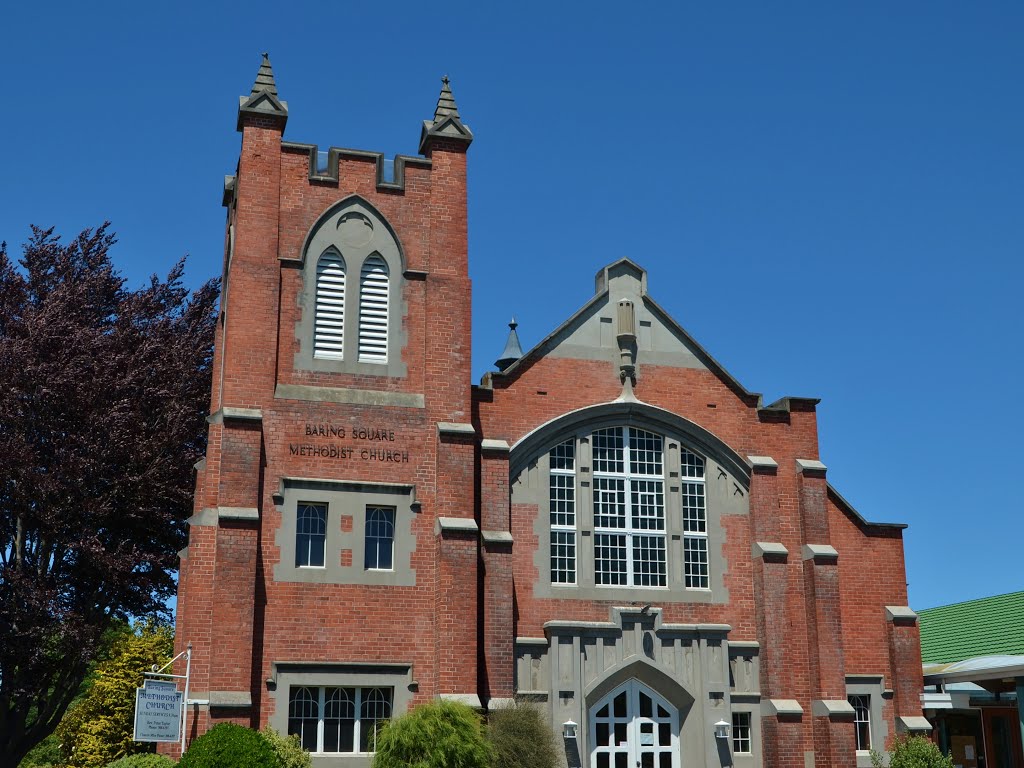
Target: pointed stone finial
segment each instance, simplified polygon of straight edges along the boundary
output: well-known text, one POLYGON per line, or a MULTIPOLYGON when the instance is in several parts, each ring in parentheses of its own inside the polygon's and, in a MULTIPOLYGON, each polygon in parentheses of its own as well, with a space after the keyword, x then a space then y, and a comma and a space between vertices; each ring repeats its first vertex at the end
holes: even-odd
POLYGON ((255 82, 251 91, 251 95, 255 95, 259 93, 268 93, 276 97, 278 94, 274 77, 269 57, 269 53, 265 52, 262 55, 262 61, 256 77, 255 82))
POLYGON ((473 141, 473 135, 469 127, 463 124, 453 95, 450 86, 450 79, 445 75, 442 79, 442 88, 435 109, 433 120, 425 120, 423 124, 419 150, 421 154, 426 154, 432 138, 441 138, 451 140, 468 145, 473 141))
POLYGON ((237 123, 237 128, 240 132, 243 127, 243 117, 248 115, 266 118, 271 117, 279 119, 282 132, 288 115, 287 102, 279 99, 275 80, 268 53, 264 52, 257 75, 249 96, 240 96, 239 101, 239 109, 237 123))
POLYGON ((456 103, 450 87, 450 80, 446 74, 442 79, 442 87, 434 115, 434 122, 435 124, 447 117, 451 116, 457 119, 460 117, 456 103))
POLYGON ((516 330, 518 324, 514 316, 509 324, 510 332, 504 349, 501 356, 495 363, 500 371, 504 371, 521 358, 523 354, 516 330))

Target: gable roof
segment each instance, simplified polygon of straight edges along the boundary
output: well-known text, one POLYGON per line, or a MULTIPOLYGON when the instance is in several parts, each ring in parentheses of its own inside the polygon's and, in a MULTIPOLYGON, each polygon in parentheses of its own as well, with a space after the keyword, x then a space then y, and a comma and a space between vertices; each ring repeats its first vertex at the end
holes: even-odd
POLYGON ((1020 591, 922 610, 918 611, 922 651, 922 660, 925 664, 954 662, 980 656, 1003 655, 1024 655, 1024 591, 1020 591))

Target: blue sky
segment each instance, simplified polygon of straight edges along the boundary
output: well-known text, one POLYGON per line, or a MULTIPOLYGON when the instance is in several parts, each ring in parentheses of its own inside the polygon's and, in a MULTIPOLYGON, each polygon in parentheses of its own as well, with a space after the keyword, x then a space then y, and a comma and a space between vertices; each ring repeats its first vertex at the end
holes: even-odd
POLYGON ((651 294, 746 386, 771 400, 785 395, 820 396, 821 455, 832 482, 868 519, 905 522, 911 605, 921 608, 1024 588, 1018 561, 1021 537, 1021 306, 1024 193, 1023 4, 1010 2, 705 3, 446 3, 15 3, 0 13, 0 65, 4 90, 0 132, 0 236, 18 249, 33 222, 69 234, 109 219, 120 238, 114 258, 133 284, 189 253, 188 280, 194 285, 220 271, 223 219, 221 177, 234 171, 240 137, 234 130, 238 96, 249 92, 263 50, 270 51, 280 92, 290 106, 289 140, 415 155, 421 119, 431 117, 442 74, 448 73, 464 120, 477 136, 470 152, 470 254, 474 291, 474 381, 499 354, 514 311, 525 348, 537 342, 589 298, 598 268, 627 255, 649 270, 651 294))

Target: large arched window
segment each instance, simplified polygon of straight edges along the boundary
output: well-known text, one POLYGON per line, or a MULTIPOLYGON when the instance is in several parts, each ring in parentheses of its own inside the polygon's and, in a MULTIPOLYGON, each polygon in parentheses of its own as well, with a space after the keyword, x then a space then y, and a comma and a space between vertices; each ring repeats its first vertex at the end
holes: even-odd
POLYGON ((582 565, 591 569, 595 586, 612 586, 665 588, 670 585, 670 559, 681 559, 683 586, 689 589, 709 589, 708 536, 705 485, 705 458, 673 442, 671 455, 667 455, 664 436, 632 425, 604 428, 560 442, 548 452, 548 521, 550 528, 550 575, 552 584, 576 585, 580 566, 580 533, 592 531, 592 560, 582 565), (587 512, 588 524, 581 525, 581 512, 587 512), (589 510, 579 510, 580 501, 589 504, 589 510))

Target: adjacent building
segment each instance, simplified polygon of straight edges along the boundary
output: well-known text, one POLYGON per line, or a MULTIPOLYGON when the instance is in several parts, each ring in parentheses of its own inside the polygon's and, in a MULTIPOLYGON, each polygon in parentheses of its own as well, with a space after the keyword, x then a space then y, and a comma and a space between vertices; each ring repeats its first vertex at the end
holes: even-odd
POLYGON ((386 162, 381 154, 284 141, 287 110, 266 57, 250 94, 240 100, 237 126, 242 136, 237 172, 225 181, 226 228, 222 311, 216 339, 208 453, 197 469, 195 512, 181 560, 177 639, 193 647, 189 738, 224 720, 298 733, 319 766, 369 766, 376 723, 440 696, 488 710, 519 696, 540 706, 564 748, 566 764, 608 768, 855 766, 898 732, 929 729, 921 714, 921 657, 916 616, 907 606, 901 524, 867 522, 830 484, 819 454, 815 399, 790 397, 768 404, 737 381, 659 306, 654 297, 676 291, 627 258, 597 269, 593 297, 525 354, 513 327, 498 370, 471 387, 466 165, 472 137, 445 79, 433 116, 420 127, 419 154, 386 162))

